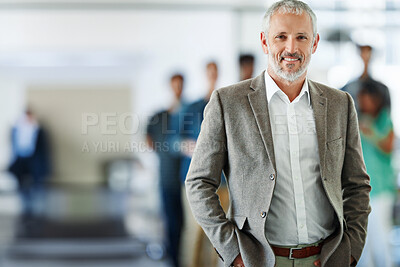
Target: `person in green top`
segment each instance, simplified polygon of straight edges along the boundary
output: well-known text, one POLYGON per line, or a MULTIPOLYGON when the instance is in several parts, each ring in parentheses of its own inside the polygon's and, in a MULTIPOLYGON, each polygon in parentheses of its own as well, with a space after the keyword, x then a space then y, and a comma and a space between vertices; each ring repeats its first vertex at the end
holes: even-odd
POLYGON ((360 109, 359 120, 361 140, 364 158, 367 172, 370 176, 370 182, 372 189, 370 194, 372 211, 369 218, 367 239, 364 251, 359 262, 359 266, 392 266, 388 234, 389 234, 392 224, 392 210, 396 192, 395 177, 393 168, 391 164, 392 154, 394 143, 394 134, 390 111, 385 105, 384 96, 375 84, 367 81, 363 83, 358 95, 358 102, 360 109))

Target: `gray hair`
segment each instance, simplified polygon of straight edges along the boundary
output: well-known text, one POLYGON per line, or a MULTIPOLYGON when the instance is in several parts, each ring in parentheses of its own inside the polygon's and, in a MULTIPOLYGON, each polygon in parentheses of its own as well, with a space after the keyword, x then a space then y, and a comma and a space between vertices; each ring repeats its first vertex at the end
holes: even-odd
POLYGON ((262 30, 267 37, 269 30, 271 17, 275 12, 279 12, 283 14, 288 14, 302 15, 304 10, 310 17, 312 22, 313 34, 314 39, 317 34, 317 19, 315 14, 309 6, 305 3, 301 1, 295 0, 282 0, 275 3, 269 7, 264 16, 262 26, 262 30))

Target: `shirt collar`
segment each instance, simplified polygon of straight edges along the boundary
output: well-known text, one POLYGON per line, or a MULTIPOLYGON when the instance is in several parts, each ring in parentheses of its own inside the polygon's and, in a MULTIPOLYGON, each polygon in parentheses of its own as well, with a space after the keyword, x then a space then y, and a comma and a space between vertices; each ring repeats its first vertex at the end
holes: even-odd
MULTIPOLYGON (((264 75, 265 77, 265 83, 266 87, 267 99, 268 103, 269 103, 272 97, 276 92, 281 91, 283 94, 283 92, 278 86, 275 82, 270 76, 266 70, 264 75)), ((307 77, 306 77, 301 90, 299 94, 296 98, 300 99, 304 93, 305 95, 306 93, 309 106, 311 106, 311 102, 309 90, 308 81, 307 77)))

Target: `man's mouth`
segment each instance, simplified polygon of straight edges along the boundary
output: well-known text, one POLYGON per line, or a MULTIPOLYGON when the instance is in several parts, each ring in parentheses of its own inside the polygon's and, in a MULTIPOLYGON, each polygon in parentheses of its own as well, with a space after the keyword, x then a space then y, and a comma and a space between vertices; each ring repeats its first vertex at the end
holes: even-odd
POLYGON ((302 55, 296 52, 294 53, 288 53, 286 52, 280 55, 280 62, 285 61, 293 64, 297 62, 297 61, 301 62, 303 58, 302 55))
POLYGON ((287 57, 283 57, 282 56, 281 61, 284 60, 289 62, 300 61, 300 58, 287 57))

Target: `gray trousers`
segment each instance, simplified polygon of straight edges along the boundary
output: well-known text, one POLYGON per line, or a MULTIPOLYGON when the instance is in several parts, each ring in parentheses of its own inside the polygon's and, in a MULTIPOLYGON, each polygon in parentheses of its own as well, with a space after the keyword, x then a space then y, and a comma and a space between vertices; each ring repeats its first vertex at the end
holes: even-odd
POLYGON ((289 259, 288 257, 284 257, 276 256, 276 267, 315 267, 314 262, 321 256, 318 254, 316 255, 301 259, 289 259))

